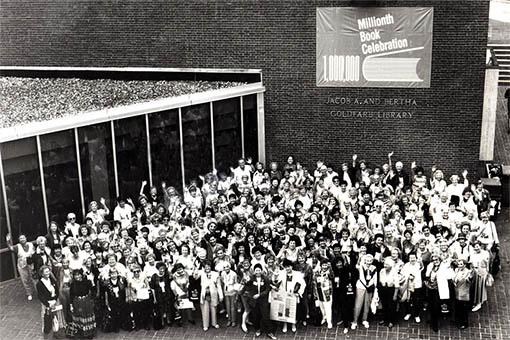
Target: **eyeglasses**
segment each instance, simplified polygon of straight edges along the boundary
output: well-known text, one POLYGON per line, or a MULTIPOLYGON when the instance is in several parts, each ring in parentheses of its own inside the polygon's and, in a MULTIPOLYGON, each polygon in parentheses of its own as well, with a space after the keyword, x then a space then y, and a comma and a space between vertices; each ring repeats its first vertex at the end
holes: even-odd
POLYGON ((76 220, 76 218, 72 217, 74 218, 69 218, 69 220, 76 220))
POLYGON ((133 271, 133 273, 140 273, 140 271, 138 269, 137 271, 133 271))

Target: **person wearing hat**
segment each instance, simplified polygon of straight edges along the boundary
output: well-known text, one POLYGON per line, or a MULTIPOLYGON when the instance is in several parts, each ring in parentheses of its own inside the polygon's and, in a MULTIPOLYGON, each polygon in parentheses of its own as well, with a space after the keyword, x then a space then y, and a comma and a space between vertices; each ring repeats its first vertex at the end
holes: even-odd
POLYGON ((461 260, 469 261, 469 257, 472 250, 467 241, 467 236, 463 233, 459 233, 455 242, 453 242, 449 248, 449 251, 451 255, 451 258, 461 260))

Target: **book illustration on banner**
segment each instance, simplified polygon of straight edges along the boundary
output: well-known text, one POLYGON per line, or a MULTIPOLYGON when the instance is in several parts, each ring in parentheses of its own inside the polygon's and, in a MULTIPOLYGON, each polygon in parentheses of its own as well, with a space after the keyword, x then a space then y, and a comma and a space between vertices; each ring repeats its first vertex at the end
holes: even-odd
POLYGON ((383 57, 383 56, 400 54, 418 50, 423 50, 425 47, 418 47, 397 51, 382 53, 368 56, 364 59, 362 69, 363 75, 367 81, 389 81, 398 82, 402 81, 409 82, 421 82, 424 80, 419 78, 417 71, 418 64, 421 58, 399 57, 383 57))

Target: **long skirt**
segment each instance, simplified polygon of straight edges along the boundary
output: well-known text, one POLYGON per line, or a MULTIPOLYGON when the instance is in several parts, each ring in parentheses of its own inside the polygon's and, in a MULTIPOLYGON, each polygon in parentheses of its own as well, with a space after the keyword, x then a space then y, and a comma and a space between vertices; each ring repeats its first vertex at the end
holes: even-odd
POLYGON ((487 274, 480 274, 476 273, 474 279, 471 289, 472 289, 472 293, 471 296, 473 296, 473 301, 474 305, 481 304, 487 301, 487 288, 486 286, 487 274))
POLYGON ((96 331, 96 321, 94 311, 94 301, 88 295, 83 297, 75 297, 73 303, 74 310, 72 314, 72 321, 69 325, 67 331, 67 335, 73 338, 81 339, 86 338, 91 338, 95 335, 96 331))

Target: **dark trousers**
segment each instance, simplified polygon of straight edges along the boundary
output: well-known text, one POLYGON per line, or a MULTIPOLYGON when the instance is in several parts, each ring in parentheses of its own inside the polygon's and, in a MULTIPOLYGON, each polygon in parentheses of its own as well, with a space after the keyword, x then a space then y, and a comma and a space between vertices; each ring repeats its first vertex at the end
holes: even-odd
POLYGON ((379 294, 382 305, 383 319, 385 323, 396 323, 396 311, 397 301, 394 301, 393 298, 395 291, 395 287, 385 287, 379 286, 379 294))
POLYGON ((423 302, 423 292, 424 294, 423 288, 417 288, 419 289, 415 289, 415 291, 411 293, 409 301, 407 301, 401 304, 401 305, 403 309, 403 314, 410 314, 414 317, 415 317, 419 316, 422 308, 423 302))
POLYGON ((439 329, 439 319, 442 314, 441 313, 441 301, 439 297, 439 293, 437 289, 428 289, 428 294, 429 308, 431 327, 435 330, 439 329))
POLYGON ((336 300, 332 300, 334 305, 338 305, 338 309, 340 313, 341 320, 342 320, 344 324, 343 325, 344 327, 348 327, 348 323, 352 322, 353 317, 354 303, 354 294, 348 294, 350 295, 343 293, 345 294, 340 295, 340 299, 335 301, 336 300))
POLYGON ((469 301, 465 301, 455 300, 455 321, 457 325, 457 326, 461 326, 468 327, 468 319, 470 303, 469 301))
POLYGON ((135 324, 136 328, 145 328, 149 327, 152 320, 152 301, 149 299, 145 300, 138 300, 133 303, 133 311, 135 324))
POLYGON ((258 298, 249 318, 254 321, 254 327, 259 330, 263 333, 267 334, 275 332, 275 327, 274 323, 270 318, 270 308, 267 296, 263 296, 258 298))

